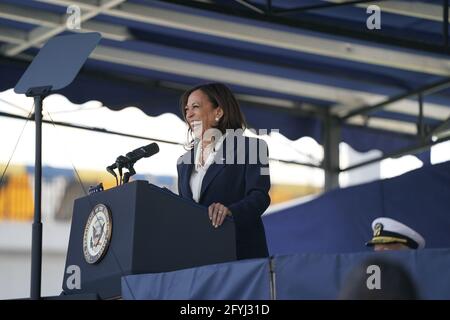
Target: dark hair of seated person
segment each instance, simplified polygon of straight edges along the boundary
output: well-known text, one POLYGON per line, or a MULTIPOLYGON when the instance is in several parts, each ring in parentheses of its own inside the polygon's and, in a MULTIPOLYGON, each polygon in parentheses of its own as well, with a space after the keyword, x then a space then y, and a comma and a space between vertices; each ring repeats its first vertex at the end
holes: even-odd
POLYGON ((414 300, 419 299, 418 292, 413 280, 408 272, 401 264, 382 257, 374 257, 366 260, 353 269, 352 269, 344 282, 338 297, 341 300, 414 300), (368 279, 373 273, 368 272, 368 266, 375 265, 380 268, 380 289, 375 288, 369 289, 367 283, 368 279))

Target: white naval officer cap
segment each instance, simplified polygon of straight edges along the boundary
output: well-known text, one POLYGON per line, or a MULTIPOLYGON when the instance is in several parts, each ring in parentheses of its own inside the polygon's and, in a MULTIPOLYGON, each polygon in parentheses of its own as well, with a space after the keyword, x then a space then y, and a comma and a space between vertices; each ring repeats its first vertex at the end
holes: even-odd
POLYGON ((373 237, 370 241, 365 244, 368 246, 372 246, 376 244, 401 243, 413 249, 423 249, 425 246, 425 240, 419 233, 402 223, 398 221, 391 218, 383 217, 375 219, 372 223, 373 237))

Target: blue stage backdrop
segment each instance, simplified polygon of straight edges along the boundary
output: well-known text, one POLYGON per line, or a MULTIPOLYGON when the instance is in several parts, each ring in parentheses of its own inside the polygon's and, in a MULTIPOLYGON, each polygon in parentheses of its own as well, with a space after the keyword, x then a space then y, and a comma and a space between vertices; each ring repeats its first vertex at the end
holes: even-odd
POLYGON ((365 247, 365 242, 370 239, 372 235, 371 224, 374 219, 381 216, 390 217, 401 221, 413 228, 424 236, 427 248, 450 248, 450 161, 436 165, 424 167, 397 177, 329 192, 307 203, 289 208, 263 217, 270 254, 315 253, 338 253, 366 251, 371 249, 365 247))

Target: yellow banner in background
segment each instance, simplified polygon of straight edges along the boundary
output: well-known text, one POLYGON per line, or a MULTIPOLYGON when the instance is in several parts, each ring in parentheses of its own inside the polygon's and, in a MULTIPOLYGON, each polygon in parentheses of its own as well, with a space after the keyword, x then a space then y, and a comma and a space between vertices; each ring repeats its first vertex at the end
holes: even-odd
POLYGON ((33 193, 32 185, 30 182, 30 176, 24 171, 21 173, 16 173, 5 176, 0 187, 0 220, 15 220, 22 221, 31 220, 33 216, 33 193))
MULTIPOLYGON (((105 190, 116 186, 116 181, 109 173, 90 170, 78 170, 79 179, 72 169, 44 168, 42 184, 42 211, 43 219, 52 219, 66 221, 71 219, 74 200, 84 196, 88 191, 90 186, 94 186, 102 182, 105 190), (81 188, 79 178, 83 184, 81 188), (46 170, 52 174, 46 174, 46 170)), ((9 167, 0 185, 0 220, 25 221, 31 221, 34 213, 34 172, 27 167, 14 165, 9 167)), ((313 186, 289 184, 273 184, 270 191, 272 205, 323 191, 322 189, 313 186)), ((176 177, 152 176, 150 181, 156 185, 167 187, 176 193, 176 177)), ((5 168, 5 164, 0 164, 1 174, 5 168)))

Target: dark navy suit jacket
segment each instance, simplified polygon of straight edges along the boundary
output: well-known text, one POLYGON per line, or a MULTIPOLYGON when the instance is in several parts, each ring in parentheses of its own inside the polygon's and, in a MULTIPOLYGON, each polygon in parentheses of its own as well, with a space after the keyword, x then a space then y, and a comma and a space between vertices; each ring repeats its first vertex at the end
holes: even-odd
MULTIPOLYGON (((270 198, 268 193, 270 188, 270 182, 267 145, 264 140, 242 136, 227 136, 217 153, 214 161, 207 170, 202 182, 199 204, 207 207, 213 203, 220 203, 228 207, 232 214, 235 223, 236 235, 236 250, 238 259, 268 257, 268 251, 263 223, 262 224, 261 216, 270 204, 270 198)), ((194 164, 195 147, 179 158, 177 167, 178 175, 178 190, 180 196, 192 200, 192 191, 190 187, 190 179, 194 164)))

